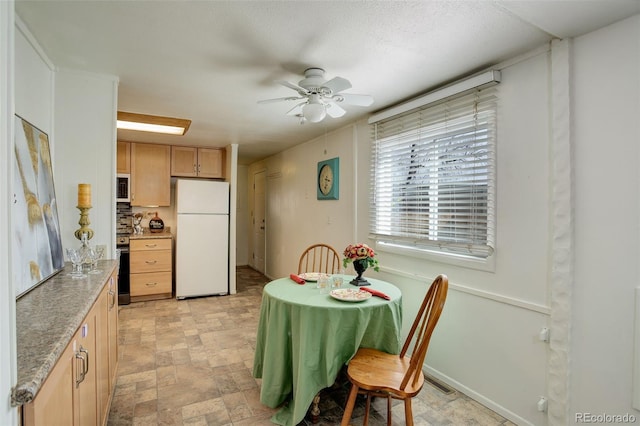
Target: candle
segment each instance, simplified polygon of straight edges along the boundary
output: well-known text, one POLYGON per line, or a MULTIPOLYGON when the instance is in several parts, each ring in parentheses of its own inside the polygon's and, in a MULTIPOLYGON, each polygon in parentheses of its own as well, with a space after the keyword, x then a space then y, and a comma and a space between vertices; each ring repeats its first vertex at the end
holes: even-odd
POLYGON ((82 183, 78 185, 78 207, 91 208, 91 185, 82 183))

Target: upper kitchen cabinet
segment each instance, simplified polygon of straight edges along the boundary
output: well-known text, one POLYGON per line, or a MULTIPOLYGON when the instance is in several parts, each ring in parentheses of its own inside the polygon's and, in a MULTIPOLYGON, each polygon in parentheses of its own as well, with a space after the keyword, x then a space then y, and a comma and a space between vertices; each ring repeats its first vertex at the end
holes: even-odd
POLYGON ((224 149, 216 148, 203 148, 176 146, 172 146, 171 163, 171 176, 182 177, 223 178, 224 153, 224 149))
POLYGON ((117 141, 117 173, 127 174, 131 174, 131 144, 128 142, 117 141))
POLYGON ((131 206, 170 206, 171 152, 171 145, 164 145, 140 143, 131 143, 131 206))

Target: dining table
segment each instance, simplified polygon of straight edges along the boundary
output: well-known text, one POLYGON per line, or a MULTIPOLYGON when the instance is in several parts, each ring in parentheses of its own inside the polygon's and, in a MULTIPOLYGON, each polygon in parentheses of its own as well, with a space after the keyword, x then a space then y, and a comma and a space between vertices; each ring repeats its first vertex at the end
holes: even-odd
MULTIPOLYGON (((371 289, 381 292, 390 299, 374 296, 357 301, 348 301, 335 294, 317 288, 315 282, 298 283, 287 277, 274 280, 265 285, 262 298, 253 369, 253 377, 261 379, 260 402, 268 407, 279 408, 270 419, 274 424, 294 426, 303 420, 316 395, 322 390, 334 384, 342 367, 352 358, 360 347, 373 348, 393 354, 399 353, 402 318, 402 292, 393 284, 377 279, 367 278, 371 289)), ((349 283, 351 276, 344 275, 342 289, 360 289, 349 283)))

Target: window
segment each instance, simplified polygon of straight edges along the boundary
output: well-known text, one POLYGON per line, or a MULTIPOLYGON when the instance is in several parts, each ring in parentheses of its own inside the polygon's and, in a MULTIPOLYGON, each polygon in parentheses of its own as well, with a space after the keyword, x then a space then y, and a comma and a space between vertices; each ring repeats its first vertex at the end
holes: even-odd
POLYGON ((495 89, 484 89, 431 106, 419 108, 372 124, 372 160, 371 233, 379 244, 483 259, 493 254, 494 236, 496 104, 495 89))

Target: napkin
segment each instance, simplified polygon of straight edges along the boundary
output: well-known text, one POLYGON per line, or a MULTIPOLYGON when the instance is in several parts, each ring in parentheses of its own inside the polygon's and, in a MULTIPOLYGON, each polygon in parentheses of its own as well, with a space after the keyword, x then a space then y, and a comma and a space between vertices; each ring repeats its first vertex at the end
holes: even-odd
POLYGON ((295 274, 290 274, 290 278, 294 281, 299 284, 305 284, 306 281, 299 276, 295 274))
POLYGON ((389 296, 382 292, 378 290, 372 288, 366 287, 360 287, 360 290, 366 291, 370 293, 375 296, 380 297, 387 300, 391 300, 391 298, 389 296))

